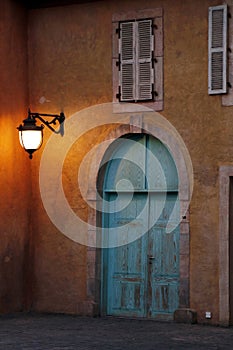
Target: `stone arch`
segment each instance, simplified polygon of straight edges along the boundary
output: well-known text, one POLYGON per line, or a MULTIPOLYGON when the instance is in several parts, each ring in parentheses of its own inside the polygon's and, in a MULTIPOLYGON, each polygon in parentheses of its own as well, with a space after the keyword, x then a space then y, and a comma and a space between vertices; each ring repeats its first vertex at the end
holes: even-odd
POLYGON ((191 160, 187 149, 181 137, 174 127, 159 113, 146 110, 145 113, 140 112, 139 114, 135 113, 132 115, 125 113, 123 123, 119 122, 114 130, 110 132, 104 143, 98 149, 98 153, 95 153, 95 158, 92 170, 89 175, 87 199, 91 204, 89 211, 88 221, 90 228, 88 231, 88 240, 92 243, 87 249, 87 263, 88 267, 87 286, 87 295, 88 299, 86 304, 87 310, 85 313, 94 314, 99 312, 100 292, 100 254, 99 249, 94 248, 93 240, 96 240, 97 233, 98 219, 96 207, 98 201, 97 186, 98 175, 101 162, 110 144, 115 140, 120 137, 130 133, 147 133, 152 135, 161 141, 169 150, 173 158, 177 168, 179 179, 180 221, 180 275, 179 308, 189 308, 189 284, 190 282, 189 271, 189 203, 191 198, 193 185, 193 176, 191 160))

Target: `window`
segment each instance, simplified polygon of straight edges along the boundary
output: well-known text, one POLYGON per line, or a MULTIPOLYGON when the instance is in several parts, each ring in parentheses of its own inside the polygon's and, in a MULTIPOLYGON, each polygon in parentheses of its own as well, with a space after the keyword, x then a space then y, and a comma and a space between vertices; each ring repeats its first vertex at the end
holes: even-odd
POLYGON ((209 94, 221 94, 227 92, 227 5, 209 7, 209 31, 208 46, 209 52, 208 73, 209 71, 208 80, 208 90, 209 94))
MULTIPOLYGON (((163 26, 162 9, 146 9, 148 10, 134 11, 129 13, 117 14, 113 15, 113 100, 118 106, 118 111, 124 111, 124 103, 141 104, 158 111, 163 109, 163 26)), ((133 106, 131 111, 135 110, 133 106)))
POLYGON ((119 69, 119 91, 118 95, 119 101, 134 101, 153 100, 154 87, 153 57, 153 25, 152 20, 143 20, 139 21, 123 22, 119 24, 118 32, 119 38, 119 61, 117 62, 119 69))

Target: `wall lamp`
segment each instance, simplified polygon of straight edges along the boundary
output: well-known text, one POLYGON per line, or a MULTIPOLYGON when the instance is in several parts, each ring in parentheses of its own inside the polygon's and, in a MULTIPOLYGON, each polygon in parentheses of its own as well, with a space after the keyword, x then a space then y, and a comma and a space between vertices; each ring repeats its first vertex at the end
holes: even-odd
POLYGON ((43 129, 45 124, 48 128, 55 133, 63 135, 63 131, 62 124, 65 120, 65 116, 63 112, 60 113, 60 115, 50 114, 32 113, 29 108, 27 118, 23 120, 23 126, 22 124, 17 127, 19 131, 19 140, 21 145, 25 150, 25 151, 29 153, 29 158, 32 159, 32 154, 42 146, 43 140, 43 129), (41 126, 36 125, 36 119, 40 120, 44 125, 39 125, 41 126), (56 126, 58 121, 60 128, 57 130, 55 130, 52 125, 56 126), (50 121, 44 119, 43 117, 52 118, 50 121))

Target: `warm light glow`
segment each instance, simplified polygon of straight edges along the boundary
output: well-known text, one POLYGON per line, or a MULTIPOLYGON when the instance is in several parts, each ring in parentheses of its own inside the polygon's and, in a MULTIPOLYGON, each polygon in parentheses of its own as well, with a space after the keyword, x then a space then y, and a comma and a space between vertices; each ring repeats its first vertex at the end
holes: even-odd
POLYGON ((52 114, 46 114, 32 113, 29 108, 27 118, 23 120, 23 125, 21 124, 17 128, 19 131, 19 140, 21 145, 29 154, 29 158, 32 159, 33 152, 39 149, 42 144, 43 140, 43 129, 45 124, 51 131, 57 133, 61 133, 63 136, 63 130, 61 124, 65 121, 65 116, 63 112, 60 113, 60 115, 52 114), (60 125, 59 131, 55 130, 52 125, 56 125, 57 121, 60 125), (44 124, 40 126, 36 125, 36 119, 38 119, 44 124), (50 122, 42 118, 44 117, 53 118, 50 122))
POLYGON ((19 140, 22 147, 26 150, 36 150, 41 146, 42 142, 42 130, 22 130, 20 131, 19 132, 19 140))

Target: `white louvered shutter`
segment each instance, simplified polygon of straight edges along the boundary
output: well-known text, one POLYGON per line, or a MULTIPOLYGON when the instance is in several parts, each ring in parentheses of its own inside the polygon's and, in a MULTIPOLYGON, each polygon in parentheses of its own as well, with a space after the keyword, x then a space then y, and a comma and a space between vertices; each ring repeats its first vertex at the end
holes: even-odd
POLYGON ((122 101, 130 101, 134 100, 135 92, 135 72, 134 74, 135 66, 135 22, 124 22, 126 23, 121 23, 120 28, 120 58, 121 62, 120 71, 121 98, 122 101))
POLYGON ((154 79, 152 63, 153 47, 152 24, 152 20, 144 20, 138 21, 124 22, 120 23, 119 56, 120 54, 120 101, 135 101, 152 100, 152 91, 154 79))
POLYGON ((152 100, 152 88, 154 81, 153 69, 152 64, 153 41, 152 30, 152 20, 145 20, 143 21, 136 22, 137 30, 136 29, 137 36, 136 45, 137 49, 136 66, 136 99, 139 100, 152 100))
POLYGON ((209 30, 208 47, 209 51, 208 74, 208 94, 219 94, 227 92, 227 5, 220 5, 222 6, 209 7, 209 30))

